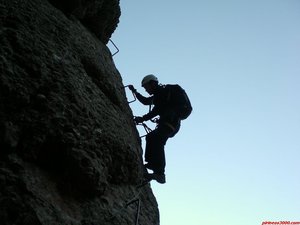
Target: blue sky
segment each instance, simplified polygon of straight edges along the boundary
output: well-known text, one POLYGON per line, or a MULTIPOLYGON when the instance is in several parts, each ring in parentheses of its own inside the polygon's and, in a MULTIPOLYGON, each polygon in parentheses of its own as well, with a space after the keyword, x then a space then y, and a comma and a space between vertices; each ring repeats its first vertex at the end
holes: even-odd
MULTIPOLYGON (((163 84, 178 83, 186 90, 190 97, 194 108, 193 114, 182 125, 181 131, 174 138, 169 140, 166 146, 167 165, 166 169, 167 183, 163 185, 152 182, 151 185, 159 205, 161 225, 224 225, 259 225, 265 221, 300 221, 300 101, 300 1, 296 0, 214 0, 166 1, 121 0, 121 16, 119 26, 111 38, 120 50, 114 57, 115 64, 122 76, 124 84, 132 84, 143 94, 147 95, 140 86, 141 78, 150 73, 155 74, 163 84)), ((130 105, 135 115, 143 115, 149 109, 136 102, 130 105)), ((110 45, 110 50, 114 52, 114 48, 110 45)))

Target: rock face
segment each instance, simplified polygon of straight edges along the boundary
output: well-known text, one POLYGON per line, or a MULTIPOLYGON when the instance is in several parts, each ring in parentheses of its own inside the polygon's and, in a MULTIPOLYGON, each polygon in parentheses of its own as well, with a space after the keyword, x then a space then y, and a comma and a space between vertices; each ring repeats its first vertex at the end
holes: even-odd
POLYGON ((0 82, 0 225, 22 224, 27 225, 50 225, 63 224, 78 225, 135 224, 136 205, 132 204, 125 208, 127 202, 134 199, 140 199, 141 207, 139 223, 147 225, 159 224, 159 216, 157 204, 149 185, 136 189, 142 178, 142 165, 140 141, 132 117, 132 113, 127 103, 121 77, 114 64, 110 51, 105 45, 118 24, 120 13, 119 0, 0 0, 0 42, 0 63, 1 67, 0 82))

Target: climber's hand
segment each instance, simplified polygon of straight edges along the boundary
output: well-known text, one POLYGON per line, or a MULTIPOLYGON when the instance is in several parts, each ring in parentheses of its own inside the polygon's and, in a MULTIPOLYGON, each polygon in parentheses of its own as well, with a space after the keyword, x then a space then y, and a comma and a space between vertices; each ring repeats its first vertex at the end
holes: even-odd
POLYGON ((136 90, 133 85, 128 85, 128 88, 134 93, 136 93, 136 90))
POLYGON ((142 123, 144 121, 143 117, 141 117, 137 116, 139 117, 134 117, 134 120, 136 124, 142 123))

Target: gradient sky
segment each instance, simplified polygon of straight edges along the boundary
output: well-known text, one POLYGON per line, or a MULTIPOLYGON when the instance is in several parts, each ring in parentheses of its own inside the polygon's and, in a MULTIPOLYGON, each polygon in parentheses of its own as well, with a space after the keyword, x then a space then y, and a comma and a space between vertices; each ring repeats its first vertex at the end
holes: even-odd
MULTIPOLYGON (((163 185, 152 182, 151 185, 159 205, 161 225, 259 225, 266 221, 300 221, 300 72, 300 0, 205 0, 170 1, 121 0, 121 16, 119 26, 111 38, 120 50, 114 57, 115 64, 122 76, 124 85, 133 84, 141 94, 147 95, 140 86, 141 78, 150 73, 155 74, 163 84, 178 83, 186 90, 190 97, 194 110, 190 118, 182 122, 181 131, 166 144, 167 165, 166 170, 167 183, 163 185)), ((130 105, 135 115, 144 115, 148 109, 136 101, 130 105)), ((112 45, 108 45, 111 51, 115 51, 112 45)))

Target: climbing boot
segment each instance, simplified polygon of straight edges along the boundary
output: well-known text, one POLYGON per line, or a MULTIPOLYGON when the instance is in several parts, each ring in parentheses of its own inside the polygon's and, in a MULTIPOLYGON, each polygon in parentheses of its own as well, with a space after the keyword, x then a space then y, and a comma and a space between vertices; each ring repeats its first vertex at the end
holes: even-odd
POLYGON ((147 174, 145 178, 150 181, 152 180, 156 180, 158 183, 162 184, 166 183, 165 174, 161 174, 153 173, 151 174, 147 174))

